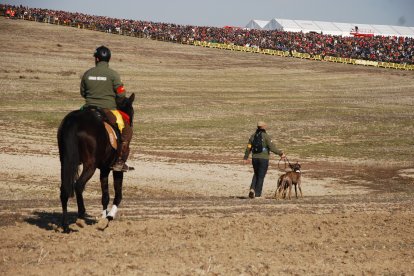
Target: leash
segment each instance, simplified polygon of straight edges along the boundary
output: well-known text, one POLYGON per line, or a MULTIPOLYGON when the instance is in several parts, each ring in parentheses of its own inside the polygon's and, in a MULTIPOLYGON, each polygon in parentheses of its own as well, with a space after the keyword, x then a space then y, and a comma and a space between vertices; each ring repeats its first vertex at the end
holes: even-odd
POLYGON ((286 171, 287 165, 288 163, 289 167, 293 167, 292 166, 290 162, 287 157, 285 157, 284 162, 284 167, 282 170, 280 167, 280 163, 282 159, 282 158, 279 159, 278 164, 278 169, 284 171, 286 171))
POLYGON ((285 165, 283 169, 280 168, 280 163, 282 159, 281 157, 278 162, 278 169, 282 171, 285 171, 286 169, 286 160, 284 164, 285 165))
POLYGON ((290 168, 292 166, 287 157, 285 157, 284 162, 284 167, 282 170, 280 167, 280 163, 282 159, 282 158, 279 159, 278 164, 278 169, 284 171, 285 171, 287 167, 287 163, 288 163, 290 168))

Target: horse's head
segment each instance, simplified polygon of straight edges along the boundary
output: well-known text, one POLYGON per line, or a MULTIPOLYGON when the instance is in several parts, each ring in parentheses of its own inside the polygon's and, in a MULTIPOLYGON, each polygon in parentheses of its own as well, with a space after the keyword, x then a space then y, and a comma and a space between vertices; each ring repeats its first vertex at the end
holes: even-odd
POLYGON ((135 94, 133 92, 130 97, 125 97, 123 101, 119 103, 118 104, 118 109, 124 112, 130 116, 130 119, 131 127, 133 126, 133 122, 134 112, 133 103, 135 98, 135 94))

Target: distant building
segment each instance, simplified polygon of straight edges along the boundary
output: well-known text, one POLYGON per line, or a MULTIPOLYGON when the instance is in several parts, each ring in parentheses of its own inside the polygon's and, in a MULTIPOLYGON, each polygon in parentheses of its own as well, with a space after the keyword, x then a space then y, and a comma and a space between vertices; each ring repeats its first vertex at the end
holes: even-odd
POLYGON ((306 33, 313 32, 330 35, 353 36, 381 36, 414 37, 414 27, 383 25, 364 24, 352 23, 327 22, 323 21, 297 20, 273 18, 269 21, 259 20, 251 20, 245 27, 249 29, 270 30, 278 30, 292 32, 302 32, 306 33), (263 27, 264 22, 268 22, 264 25, 263 27))

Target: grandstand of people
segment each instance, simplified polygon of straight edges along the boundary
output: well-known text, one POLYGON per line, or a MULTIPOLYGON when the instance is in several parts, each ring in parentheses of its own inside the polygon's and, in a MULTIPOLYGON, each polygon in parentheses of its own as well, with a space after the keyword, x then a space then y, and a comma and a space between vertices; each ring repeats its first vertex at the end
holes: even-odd
POLYGON ((315 21, 280 19, 275 18, 269 21, 259 20, 250 20, 247 28, 225 27, 221 28, 205 26, 196 26, 113 18, 61 11, 0 4, 0 14, 8 18, 22 19, 53 24, 67 25, 74 27, 119 34, 182 43, 233 50, 256 52, 266 54, 354 64, 360 64, 388 68, 414 70, 414 28, 410 27, 358 24, 315 21))

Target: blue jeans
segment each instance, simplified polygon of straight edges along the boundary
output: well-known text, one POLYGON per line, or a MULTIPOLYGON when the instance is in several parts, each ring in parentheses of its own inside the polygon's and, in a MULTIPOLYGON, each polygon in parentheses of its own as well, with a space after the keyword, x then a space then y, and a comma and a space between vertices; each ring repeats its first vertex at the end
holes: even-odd
POLYGON ((254 158, 253 157, 252 162, 254 173, 250 189, 252 189, 255 191, 255 195, 256 197, 260 197, 262 193, 262 191, 264 180, 265 177, 268 169, 269 161, 268 159, 254 158))

